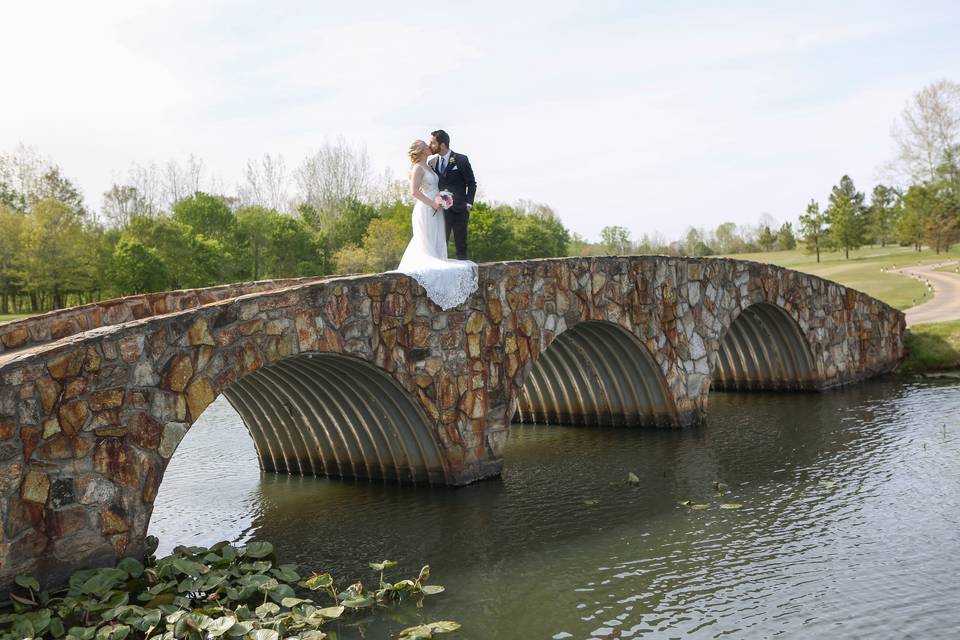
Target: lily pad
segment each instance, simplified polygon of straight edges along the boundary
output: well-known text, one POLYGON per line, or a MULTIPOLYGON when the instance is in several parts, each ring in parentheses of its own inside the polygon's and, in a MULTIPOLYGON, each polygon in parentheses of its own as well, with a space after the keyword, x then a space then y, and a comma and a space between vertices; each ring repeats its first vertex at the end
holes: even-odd
POLYGON ((721 509, 731 510, 735 509, 739 509, 743 507, 743 505, 739 503, 726 503, 719 505, 721 509))

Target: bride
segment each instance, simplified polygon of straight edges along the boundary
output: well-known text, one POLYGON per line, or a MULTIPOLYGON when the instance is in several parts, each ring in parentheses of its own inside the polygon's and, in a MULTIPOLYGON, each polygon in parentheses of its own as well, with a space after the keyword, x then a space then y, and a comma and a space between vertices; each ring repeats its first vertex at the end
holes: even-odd
POLYGON ((396 271, 413 277, 426 291, 428 297, 442 309, 446 310, 462 304, 478 287, 478 274, 476 262, 447 259, 447 237, 438 186, 439 177, 427 163, 430 148, 423 140, 416 140, 409 147, 408 154, 412 164, 410 175, 410 193, 416 200, 412 213, 413 234, 396 271))

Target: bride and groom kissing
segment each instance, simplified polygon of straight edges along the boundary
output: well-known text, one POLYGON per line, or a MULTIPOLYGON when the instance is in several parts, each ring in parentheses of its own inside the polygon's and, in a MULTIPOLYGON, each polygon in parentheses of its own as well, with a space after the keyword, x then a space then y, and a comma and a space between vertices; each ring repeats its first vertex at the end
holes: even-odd
POLYGON ((425 289, 428 297, 444 310, 460 305, 477 287, 477 265, 467 259, 467 224, 476 193, 476 182, 468 156, 451 151, 449 135, 443 129, 431 132, 429 143, 416 139, 407 150, 412 165, 409 177, 410 195, 416 200, 412 212, 412 237, 396 270, 412 277, 425 289), (447 244, 452 232, 456 249, 456 259, 448 259, 447 244))

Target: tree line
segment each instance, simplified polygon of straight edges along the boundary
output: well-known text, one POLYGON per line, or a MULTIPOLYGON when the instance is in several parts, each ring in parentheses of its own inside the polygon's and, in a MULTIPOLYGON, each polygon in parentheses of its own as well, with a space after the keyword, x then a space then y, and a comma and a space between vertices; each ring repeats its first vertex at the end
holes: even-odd
MULTIPOLYGON (((0 313, 34 313, 125 295, 272 278, 382 271, 396 267, 411 235, 411 201, 404 182, 373 174, 365 151, 341 141, 325 144, 288 177, 282 158, 267 156, 248 163, 244 181, 230 194, 204 174, 203 162, 191 156, 186 163, 171 162, 164 166, 134 164, 125 180, 107 190, 98 211, 87 206, 80 191, 56 165, 25 146, 0 156, 0 313)), ((529 202, 508 205, 477 200, 471 216, 471 258, 480 261, 562 256, 567 254, 571 234, 548 206, 529 202)))

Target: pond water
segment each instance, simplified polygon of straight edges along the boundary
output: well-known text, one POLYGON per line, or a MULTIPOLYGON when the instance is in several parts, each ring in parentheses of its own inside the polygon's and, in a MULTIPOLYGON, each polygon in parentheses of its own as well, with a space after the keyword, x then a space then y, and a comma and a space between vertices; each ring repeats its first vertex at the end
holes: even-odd
POLYGON ((280 561, 299 563, 301 574, 328 569, 344 585, 355 578, 377 581, 367 562, 399 559, 393 578, 412 577, 425 562, 446 592, 426 599, 423 609, 406 606, 333 626, 338 638, 388 638, 404 627, 424 621, 451 619, 464 625, 452 638, 692 638, 739 637, 920 638, 957 637, 960 615, 960 384, 878 382, 815 394, 711 394, 707 425, 681 430, 516 425, 511 433, 502 477, 459 489, 399 486, 260 473, 251 440, 237 415, 222 398, 207 410, 175 453, 160 490, 149 533, 161 537, 161 553, 175 545, 263 539, 275 543, 280 561), (696 510, 678 503, 688 500, 709 506, 696 510), (638 486, 625 483, 629 471, 640 477, 638 486))

